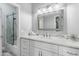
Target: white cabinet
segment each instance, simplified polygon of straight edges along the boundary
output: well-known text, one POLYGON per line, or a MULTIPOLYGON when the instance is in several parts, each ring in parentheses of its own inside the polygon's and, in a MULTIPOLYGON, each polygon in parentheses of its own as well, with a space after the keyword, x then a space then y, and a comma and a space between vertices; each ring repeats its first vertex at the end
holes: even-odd
POLYGON ((21 48, 29 48, 29 40, 24 38, 22 38, 21 41, 21 48))
POLYGON ((51 51, 47 51, 39 48, 33 47, 31 47, 30 56, 57 56, 58 54, 50 52, 51 51))
POLYGON ((33 47, 31 47, 30 50, 30 56, 40 56, 41 55, 40 52, 41 50, 37 48, 33 47))
POLYGON ((79 56, 79 49, 66 47, 60 46, 59 49, 59 55, 68 56, 79 56))
POLYGON ((58 56, 58 54, 56 53, 44 50, 41 50, 41 55, 44 56, 58 56))
POLYGON ((28 40, 24 38, 22 38, 21 41, 21 51, 20 49, 21 56, 29 56, 29 40, 28 40))
POLYGON ((58 46, 56 45, 43 42, 35 41, 30 41, 30 46, 31 46, 43 49, 43 50, 47 50, 55 53, 58 53, 58 46))
POLYGON ((29 56, 29 49, 25 48, 22 48, 21 51, 21 56, 29 56))
POLYGON ((58 46, 56 45, 50 44, 43 42, 34 41, 30 41, 30 55, 33 56, 33 55, 36 56, 57 56, 58 54, 58 46))
POLYGON ((21 51, 20 49, 21 53, 21 56, 79 56, 79 49, 67 47, 57 45, 51 44, 44 42, 32 40, 27 39, 23 38, 21 38, 21 51))

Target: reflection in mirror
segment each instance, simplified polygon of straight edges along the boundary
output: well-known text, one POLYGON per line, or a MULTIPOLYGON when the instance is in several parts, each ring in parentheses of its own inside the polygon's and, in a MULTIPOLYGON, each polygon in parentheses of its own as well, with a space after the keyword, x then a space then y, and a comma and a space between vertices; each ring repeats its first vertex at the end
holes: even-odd
POLYGON ((38 30, 48 30, 61 31, 63 30, 64 22, 63 24, 64 20, 64 9, 61 9, 61 10, 50 12, 52 13, 41 14, 37 16, 38 22, 38 30))

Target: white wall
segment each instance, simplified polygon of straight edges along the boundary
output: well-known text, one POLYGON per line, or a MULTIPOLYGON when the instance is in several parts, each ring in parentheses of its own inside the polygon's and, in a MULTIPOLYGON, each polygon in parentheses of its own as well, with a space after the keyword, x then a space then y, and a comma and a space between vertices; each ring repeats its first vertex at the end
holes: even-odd
POLYGON ((25 34, 26 33, 32 30, 32 5, 29 3, 23 4, 25 3, 21 4, 23 3, 19 4, 20 6, 20 36, 24 36, 25 34))
POLYGON ((71 34, 79 34, 79 4, 69 4, 67 7, 67 32, 71 34))

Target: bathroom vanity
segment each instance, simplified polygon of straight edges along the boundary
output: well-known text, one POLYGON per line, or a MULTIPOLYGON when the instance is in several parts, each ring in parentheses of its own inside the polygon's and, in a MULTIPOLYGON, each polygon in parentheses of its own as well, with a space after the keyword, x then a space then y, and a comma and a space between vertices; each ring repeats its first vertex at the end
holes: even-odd
POLYGON ((79 56, 79 42, 76 42, 69 39, 70 40, 68 40, 64 38, 61 38, 57 37, 59 38, 56 37, 48 39, 50 38, 40 38, 33 36, 35 37, 31 36, 27 36, 29 37, 22 37, 20 38, 21 42, 20 53, 21 56, 79 56))

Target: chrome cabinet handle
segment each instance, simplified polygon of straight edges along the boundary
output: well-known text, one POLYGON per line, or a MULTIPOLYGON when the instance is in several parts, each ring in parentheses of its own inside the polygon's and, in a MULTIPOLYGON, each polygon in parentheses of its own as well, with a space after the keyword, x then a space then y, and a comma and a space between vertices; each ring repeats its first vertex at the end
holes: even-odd
POLYGON ((68 54, 73 55, 77 55, 75 56, 79 55, 77 53, 67 52, 68 54))

